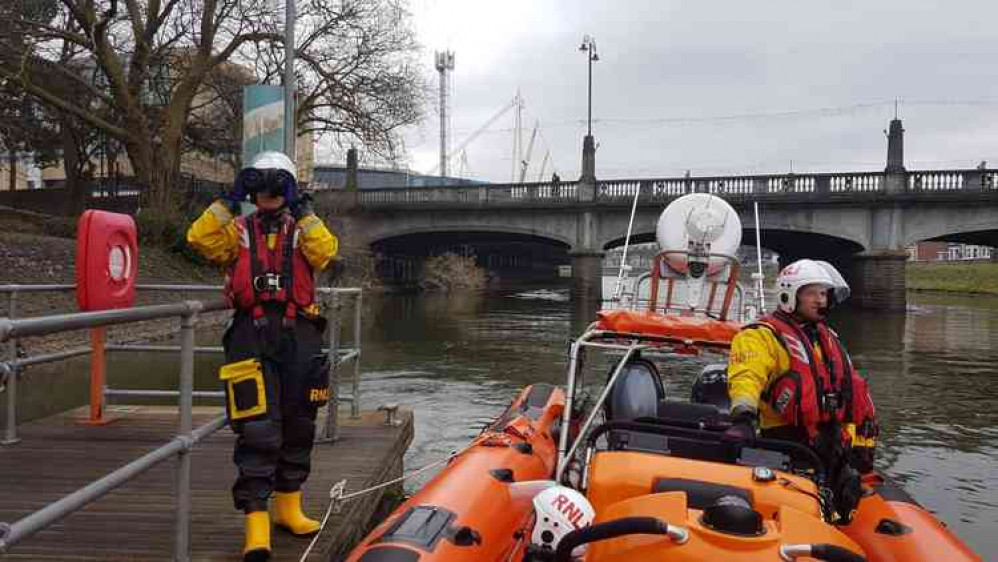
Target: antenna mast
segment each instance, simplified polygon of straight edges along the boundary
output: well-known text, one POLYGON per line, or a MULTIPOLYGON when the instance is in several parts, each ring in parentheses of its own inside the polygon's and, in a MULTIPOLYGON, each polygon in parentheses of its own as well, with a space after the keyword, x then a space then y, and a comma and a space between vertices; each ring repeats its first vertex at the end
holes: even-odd
POLYGON ((448 172, 447 167, 448 145, 447 132, 447 111, 448 107, 447 92, 447 71, 453 71, 455 58, 453 51, 437 51, 435 54, 435 66, 439 74, 440 132, 440 171, 441 177, 446 177, 448 172))

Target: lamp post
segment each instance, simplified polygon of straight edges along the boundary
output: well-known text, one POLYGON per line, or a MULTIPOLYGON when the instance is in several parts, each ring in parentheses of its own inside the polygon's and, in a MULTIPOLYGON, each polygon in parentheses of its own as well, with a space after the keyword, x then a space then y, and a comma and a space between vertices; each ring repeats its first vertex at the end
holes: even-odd
POLYGON ((296 145, 295 92, 294 54, 295 40, 296 12, 296 0, 285 0, 285 31, 284 106, 284 146, 286 155, 293 161, 297 162, 296 145))
POLYGON ((582 174, 579 181, 590 184, 595 184, 595 143, 592 134, 592 63, 599 60, 596 50, 595 38, 589 35, 585 35, 580 46, 579 50, 587 55, 588 73, 588 91, 587 134, 584 138, 583 148, 582 169, 582 174))
POLYGON ((589 35, 585 35, 580 46, 579 50, 586 53, 588 64, 588 96, 587 131, 587 136, 592 136, 592 63, 599 60, 596 48, 595 38, 589 35))

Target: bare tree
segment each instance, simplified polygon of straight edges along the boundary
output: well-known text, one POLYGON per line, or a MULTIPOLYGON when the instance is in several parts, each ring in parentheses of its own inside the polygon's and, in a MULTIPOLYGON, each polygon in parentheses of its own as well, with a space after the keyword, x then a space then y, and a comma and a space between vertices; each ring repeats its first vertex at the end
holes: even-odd
MULTIPOLYGON (((276 81, 282 63, 276 54, 283 49, 282 7, 270 0, 58 0, 52 13, 29 14, 19 10, 0 10, 0 28, 13 30, 0 36, 0 77, 51 108, 76 118, 123 145, 139 182, 147 185, 144 204, 165 212, 177 208, 175 187, 183 149, 210 147, 225 133, 238 140, 237 128, 195 126, 195 135, 189 135, 192 112, 212 73, 229 61, 251 67, 260 82, 276 81)), ((344 0, 327 5, 326 0, 301 0, 297 71, 302 85, 298 115, 302 129, 356 137, 375 149, 390 152, 397 146, 397 128, 420 119, 422 94, 421 79, 410 58, 415 48, 409 17, 402 5, 390 0, 344 0)))

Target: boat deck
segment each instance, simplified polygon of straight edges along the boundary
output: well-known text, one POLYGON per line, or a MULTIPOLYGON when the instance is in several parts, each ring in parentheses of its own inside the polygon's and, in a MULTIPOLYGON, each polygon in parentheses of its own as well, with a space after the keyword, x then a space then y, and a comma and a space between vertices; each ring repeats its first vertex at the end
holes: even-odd
MULTIPOLYGON (((114 423, 98 427, 76 424, 87 412, 82 408, 21 425, 19 443, 0 449, 0 521, 11 523, 61 498, 169 441, 177 433, 178 408, 161 406, 109 407, 114 423)), ((175 463, 167 461, 10 549, 0 559, 15 561, 161 561, 173 559, 175 504, 175 463)), ((306 511, 315 518, 326 512, 330 488, 339 480, 347 479, 347 493, 377 484, 401 474, 403 456, 413 436, 413 413, 400 410, 401 425, 386 426, 382 412, 363 412, 359 419, 342 418, 340 438, 335 444, 319 443, 314 448, 312 474, 305 486, 306 511)), ((192 452, 191 560, 204 562, 241 561, 243 518, 233 507, 230 489, 235 476, 232 454, 235 436, 227 426, 196 445, 192 452)), ((334 514, 307 560, 338 560, 363 535, 382 498, 381 492, 347 502, 339 514, 334 514)), ((277 531, 273 532, 273 561, 298 561, 309 542, 277 531)), ((207 423, 223 413, 218 407, 195 407, 194 427, 207 423)))

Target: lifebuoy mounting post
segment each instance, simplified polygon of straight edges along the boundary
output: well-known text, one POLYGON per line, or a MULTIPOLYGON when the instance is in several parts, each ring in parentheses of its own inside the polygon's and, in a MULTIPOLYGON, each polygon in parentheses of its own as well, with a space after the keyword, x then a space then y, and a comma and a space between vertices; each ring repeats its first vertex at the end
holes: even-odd
MULTIPOLYGON (((138 259, 137 230, 134 220, 128 215, 96 210, 87 210, 79 218, 77 233, 76 271, 76 290, 78 306, 81 311, 91 311, 130 307, 134 302, 138 259)), ((90 329, 91 349, 90 376, 90 406, 88 418, 81 422, 90 425, 104 425, 113 421, 104 416, 104 399, 106 364, 105 358, 106 332, 104 326, 90 329)))

